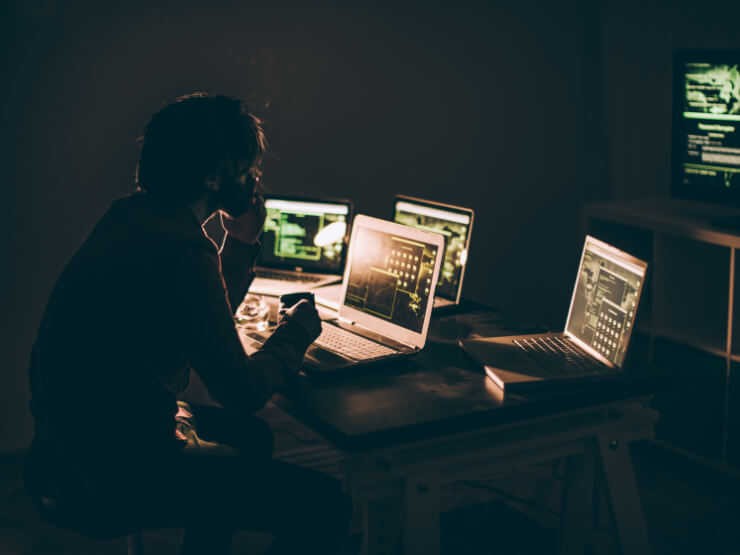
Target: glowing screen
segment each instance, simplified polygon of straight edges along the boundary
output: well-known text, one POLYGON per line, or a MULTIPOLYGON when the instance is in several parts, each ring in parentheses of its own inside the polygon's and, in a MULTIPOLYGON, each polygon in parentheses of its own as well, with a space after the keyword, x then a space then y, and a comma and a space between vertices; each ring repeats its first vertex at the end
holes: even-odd
POLYGON ((344 302, 346 306, 371 314, 418 333, 422 330, 426 308, 429 298, 437 250, 435 246, 421 242, 413 241, 380 231, 360 227, 354 232, 358 235, 352 239, 354 244, 348 279, 347 290, 344 302))
POLYGON ((674 108, 681 111, 677 116, 678 129, 673 130, 680 142, 675 156, 679 158, 678 177, 684 186, 703 189, 716 189, 737 188, 740 183, 740 135, 737 130, 740 125, 740 59, 730 59, 723 62, 711 62, 683 61, 678 69, 677 78, 680 88, 676 102, 680 104, 674 108))
POLYGON ((394 222, 419 229, 439 233, 445 237, 445 248, 435 295, 452 299, 456 299, 460 287, 463 268, 467 258, 467 252, 466 248, 471 219, 470 214, 463 211, 450 210, 418 204, 406 201, 397 201, 395 205, 394 222))
POLYGON ((342 269, 344 242, 350 208, 345 204, 277 199, 265 199, 266 217, 261 240, 263 245, 260 263, 297 266, 340 273, 342 269))
POLYGON ((644 269, 619 259, 615 254, 602 249, 597 245, 587 244, 580 267, 568 322, 565 329, 593 348, 607 359, 618 366, 622 366, 635 318, 636 310, 644 274, 644 269))

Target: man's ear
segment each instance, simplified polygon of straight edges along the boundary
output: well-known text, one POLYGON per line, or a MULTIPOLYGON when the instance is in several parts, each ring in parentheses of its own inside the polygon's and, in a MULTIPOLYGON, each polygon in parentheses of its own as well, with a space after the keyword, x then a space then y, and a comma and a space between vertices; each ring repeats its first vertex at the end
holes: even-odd
POLYGON ((204 179, 204 184, 207 189, 211 191, 216 192, 220 191, 221 185, 221 181, 220 177, 216 176, 209 176, 204 179))

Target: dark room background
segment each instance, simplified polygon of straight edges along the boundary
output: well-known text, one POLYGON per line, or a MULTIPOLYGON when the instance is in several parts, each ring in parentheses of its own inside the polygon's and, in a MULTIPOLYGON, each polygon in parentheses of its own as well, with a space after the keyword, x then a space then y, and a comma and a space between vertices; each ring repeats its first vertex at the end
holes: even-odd
MULTIPOLYGON (((740 11, 736 3, 704 4, 701 13, 684 4, 594 1, 477 3, 324 4, 261 2, 164 2, 20 1, 0 2, 0 107, 3 216, 1 244, 3 254, 0 386, 0 453, 26 447, 33 429, 28 411, 27 361, 35 331, 56 276, 112 199, 132 190, 138 147, 136 140, 150 115, 171 98, 199 89, 248 99, 267 122, 271 150, 264 166, 264 180, 272 192, 350 197, 358 212, 388 218, 393 194, 404 193, 476 208, 476 219, 464 296, 516 313, 529 321, 559 326, 564 320, 583 238, 582 209, 585 202, 669 193, 671 54, 674 47, 739 47, 738 26, 740 11)), ((100 326, 115 317, 100 298, 100 326)))

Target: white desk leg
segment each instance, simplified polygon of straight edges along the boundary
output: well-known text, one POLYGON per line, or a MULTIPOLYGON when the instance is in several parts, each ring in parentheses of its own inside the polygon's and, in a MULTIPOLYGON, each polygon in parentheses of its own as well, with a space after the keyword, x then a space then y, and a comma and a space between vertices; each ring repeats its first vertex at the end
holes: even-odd
POLYGON ((616 525, 622 553, 632 555, 650 555, 650 546, 642 509, 634 476, 628 442, 619 437, 599 435, 597 439, 607 488, 616 525))
POLYGON ((404 492, 403 550, 404 555, 439 555, 440 551, 440 488, 438 475, 432 473, 421 475, 413 475, 406 478, 404 492))
POLYGON ((583 555, 590 540, 590 533, 593 527, 593 496, 595 481, 595 471, 596 461, 592 452, 569 457, 566 462, 565 484, 561 512, 561 554, 566 555, 583 555))
POLYGON ((363 555, 395 555, 399 543, 400 525, 400 500, 397 496, 388 498, 366 501, 364 511, 364 534, 363 555))

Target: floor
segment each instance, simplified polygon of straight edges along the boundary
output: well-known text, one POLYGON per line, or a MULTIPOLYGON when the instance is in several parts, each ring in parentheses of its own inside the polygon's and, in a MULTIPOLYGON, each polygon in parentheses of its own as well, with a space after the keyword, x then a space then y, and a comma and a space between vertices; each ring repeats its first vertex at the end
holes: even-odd
MULTIPOLYGON (((444 489, 442 499, 441 535, 442 553, 446 555, 487 554, 555 554, 562 464, 554 462, 477 482, 458 483, 444 489)), ((740 555, 740 484, 697 467, 646 442, 632 447, 634 466, 654 555, 740 555)), ((126 554, 125 540, 93 541, 68 531, 52 528, 41 519, 21 487, 22 454, 11 454, 0 457, 0 555, 40 555, 53 554, 101 555, 126 554)), ((337 472, 337 455, 316 436, 274 406, 269 405, 262 415, 271 422, 275 431, 278 456, 330 472, 337 472)), ((180 538, 179 530, 147 531, 144 536, 145 553, 176 554, 180 538)), ((270 542, 269 536, 241 533, 235 539, 233 553, 260 554, 270 542)), ((355 518, 344 553, 348 555, 359 551, 362 540, 360 518, 355 518)))

